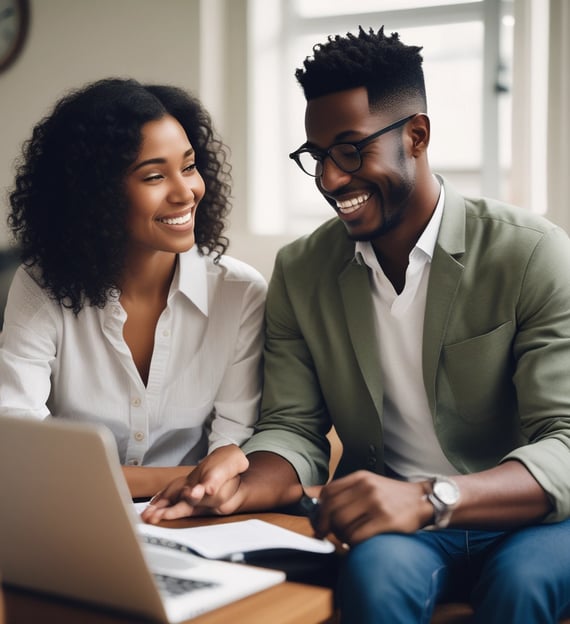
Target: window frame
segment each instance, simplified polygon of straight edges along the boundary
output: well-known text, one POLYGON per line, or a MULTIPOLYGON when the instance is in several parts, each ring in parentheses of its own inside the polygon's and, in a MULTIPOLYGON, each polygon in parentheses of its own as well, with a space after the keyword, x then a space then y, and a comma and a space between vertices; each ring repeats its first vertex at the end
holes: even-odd
MULTIPOLYGON (((483 25, 482 94, 481 154, 479 171, 481 176, 480 195, 506 198, 508 194, 507 172, 502 171, 500 136, 500 90, 510 87, 509 75, 504 85, 501 43, 501 23, 504 17, 513 14, 513 0, 487 0, 376 12, 356 13, 318 17, 302 17, 295 10, 295 3, 288 0, 250 0, 249 13, 249 29, 251 46, 248 53, 249 65, 254 70, 249 83, 248 157, 249 227, 253 233, 275 235, 305 233, 303 226, 291 229, 289 204, 291 195, 280 169, 293 164, 286 162, 286 154, 296 146, 290 146, 286 123, 276 124, 274 131, 270 132, 255 121, 261 118, 259 106, 269 107, 276 119, 287 119, 288 108, 283 80, 294 80, 289 62, 291 41, 296 38, 324 32, 346 32, 348 23, 374 24, 379 23, 389 24, 391 30, 402 30, 413 27, 481 21, 483 25), (256 25, 255 20, 261 4, 269 18, 256 25), (258 80, 263 75, 263 84, 258 80)), ((314 223, 308 218, 307 228, 313 230, 314 223)), ((320 200, 315 192, 315 202, 320 200)), ((298 184, 308 183, 302 180, 298 184)))

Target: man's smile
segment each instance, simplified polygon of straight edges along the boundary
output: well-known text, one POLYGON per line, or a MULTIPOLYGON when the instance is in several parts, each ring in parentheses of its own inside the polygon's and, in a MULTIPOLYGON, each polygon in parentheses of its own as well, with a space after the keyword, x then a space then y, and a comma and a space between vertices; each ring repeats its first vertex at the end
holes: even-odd
POLYGON ((348 199, 340 200, 335 200, 336 206, 339 212, 343 214, 350 214, 354 212, 360 208, 363 204, 367 202, 371 195, 368 191, 357 196, 348 199))

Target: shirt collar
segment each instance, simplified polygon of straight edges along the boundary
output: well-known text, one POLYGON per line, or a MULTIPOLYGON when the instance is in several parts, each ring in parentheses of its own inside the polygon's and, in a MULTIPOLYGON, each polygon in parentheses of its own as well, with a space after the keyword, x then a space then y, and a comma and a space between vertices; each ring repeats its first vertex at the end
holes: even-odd
MULTIPOLYGON (((443 209, 445 198, 444 186, 440 184, 440 195, 434 211, 430 220, 422 233, 410 255, 413 255, 415 249, 419 249, 425 253, 431 262, 434 251, 443 214, 443 209)), ((370 267, 369 259, 376 258, 375 254, 369 241, 357 241, 355 245, 355 257, 358 262, 363 261, 370 267)))
POLYGON ((195 244, 189 251, 179 255, 175 274, 170 291, 170 296, 179 291, 184 295, 206 316, 208 316, 208 290, 207 269, 204 255, 199 255, 197 246, 195 244))

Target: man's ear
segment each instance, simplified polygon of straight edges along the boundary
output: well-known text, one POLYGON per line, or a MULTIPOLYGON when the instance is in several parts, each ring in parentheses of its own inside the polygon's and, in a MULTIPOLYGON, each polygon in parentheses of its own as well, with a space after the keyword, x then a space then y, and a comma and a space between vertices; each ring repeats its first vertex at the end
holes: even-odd
POLYGON ((429 144, 430 136, 430 121, 428 115, 423 113, 418 113, 409 122, 408 131, 412 141, 412 155, 417 156, 426 151, 429 144))

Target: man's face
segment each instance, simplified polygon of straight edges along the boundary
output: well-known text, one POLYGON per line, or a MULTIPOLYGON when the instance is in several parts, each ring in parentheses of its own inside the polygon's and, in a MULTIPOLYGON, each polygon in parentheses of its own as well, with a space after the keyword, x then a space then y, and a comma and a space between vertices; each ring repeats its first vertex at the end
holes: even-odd
MULTIPOLYGON (((336 165, 330 157, 324 158, 322 175, 316 178, 317 187, 334 209, 344 224, 350 237, 355 240, 373 240, 394 230, 405 220, 411 196, 415 187, 416 165, 406 146, 404 125, 373 140, 361 149, 362 165, 355 173, 346 173, 336 165)), ((357 142, 400 119, 407 114, 404 110, 400 116, 387 112, 370 112, 367 91, 363 86, 320 97, 308 102, 305 119, 307 139, 307 146, 325 150, 338 143, 357 142)))

